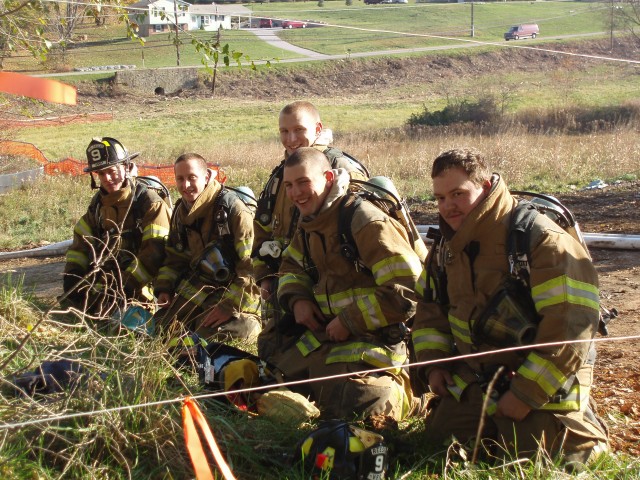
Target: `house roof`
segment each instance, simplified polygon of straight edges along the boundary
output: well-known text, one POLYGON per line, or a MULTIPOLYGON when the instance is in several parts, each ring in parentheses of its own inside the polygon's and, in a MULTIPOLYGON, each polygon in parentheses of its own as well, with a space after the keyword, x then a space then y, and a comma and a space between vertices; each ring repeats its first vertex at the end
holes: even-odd
MULTIPOLYGON (((191 4, 182 0, 176 0, 177 3, 187 5, 189 6, 188 11, 189 13, 202 14, 214 14, 237 15, 246 15, 250 14, 251 10, 241 5, 231 4, 226 5, 213 3, 209 4, 191 4)), ((130 7, 135 8, 145 8, 152 4, 156 3, 159 0, 141 0, 128 6, 130 7)))
POLYGON ((189 8, 189 13, 204 14, 214 14, 237 15, 246 15, 250 14, 251 10, 241 5, 231 4, 227 4, 227 5, 211 3, 212 4, 192 4, 189 8))

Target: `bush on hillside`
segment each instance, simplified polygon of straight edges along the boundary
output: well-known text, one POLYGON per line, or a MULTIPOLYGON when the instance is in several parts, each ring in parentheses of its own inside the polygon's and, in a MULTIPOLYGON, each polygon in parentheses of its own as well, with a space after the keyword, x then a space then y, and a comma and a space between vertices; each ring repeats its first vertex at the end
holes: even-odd
POLYGON ((430 111, 425 105, 423 112, 411 115, 408 121, 409 126, 439 126, 460 123, 484 124, 494 122, 500 118, 501 114, 496 101, 493 97, 488 96, 474 100, 468 99, 464 99, 457 101, 450 101, 442 110, 430 111))

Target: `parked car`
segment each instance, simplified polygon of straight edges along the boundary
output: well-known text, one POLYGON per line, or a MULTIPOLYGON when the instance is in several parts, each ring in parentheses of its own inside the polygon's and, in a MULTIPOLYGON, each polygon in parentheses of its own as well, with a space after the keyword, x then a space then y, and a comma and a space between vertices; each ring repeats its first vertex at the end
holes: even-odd
POLYGON ((528 38, 526 37, 536 38, 539 32, 539 28, 537 24, 522 24, 520 25, 512 26, 509 31, 504 34, 504 38, 506 41, 511 40, 517 40, 521 38, 528 38))
POLYGON ((261 28, 273 28, 273 20, 272 20, 269 18, 261 18, 260 21, 261 22, 257 25, 261 28))
POLYGON ((382 3, 382 0, 364 0, 364 3, 368 5, 371 4, 378 4, 382 3))
POLYGON ((286 28, 290 29, 295 28, 306 28, 307 26, 306 22, 294 20, 286 20, 282 22, 282 29, 286 28))
POLYGON ((392 3, 403 4, 408 4, 408 0, 392 0, 392 3))

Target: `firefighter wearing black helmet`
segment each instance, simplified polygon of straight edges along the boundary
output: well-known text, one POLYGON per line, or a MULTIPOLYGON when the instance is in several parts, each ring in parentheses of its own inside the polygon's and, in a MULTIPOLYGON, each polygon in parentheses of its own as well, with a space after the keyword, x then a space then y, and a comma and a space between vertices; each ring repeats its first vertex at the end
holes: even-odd
POLYGON ((86 212, 77 223, 74 229, 73 242, 67 253, 63 281, 64 292, 72 305, 88 313, 100 315, 108 315, 125 304, 125 300, 151 301, 151 283, 164 259, 164 246, 170 223, 170 207, 158 194, 134 177, 135 165, 131 162, 139 153, 130 154, 124 146, 112 137, 93 138, 86 150, 88 165, 84 171, 90 174, 92 188, 97 189, 86 212))

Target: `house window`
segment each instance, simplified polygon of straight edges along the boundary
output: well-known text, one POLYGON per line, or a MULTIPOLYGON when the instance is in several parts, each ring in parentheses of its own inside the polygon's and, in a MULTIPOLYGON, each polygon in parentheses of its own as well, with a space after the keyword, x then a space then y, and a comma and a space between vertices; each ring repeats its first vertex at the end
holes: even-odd
POLYGON ((154 32, 158 33, 163 31, 163 25, 155 24, 157 25, 153 25, 154 29, 154 32))
POLYGON ((208 16, 203 16, 202 19, 203 17, 203 22, 201 22, 205 25, 210 25, 210 17, 208 16))
POLYGON ((197 17, 194 15, 193 14, 191 19, 192 23, 198 22, 197 21, 197 17))

